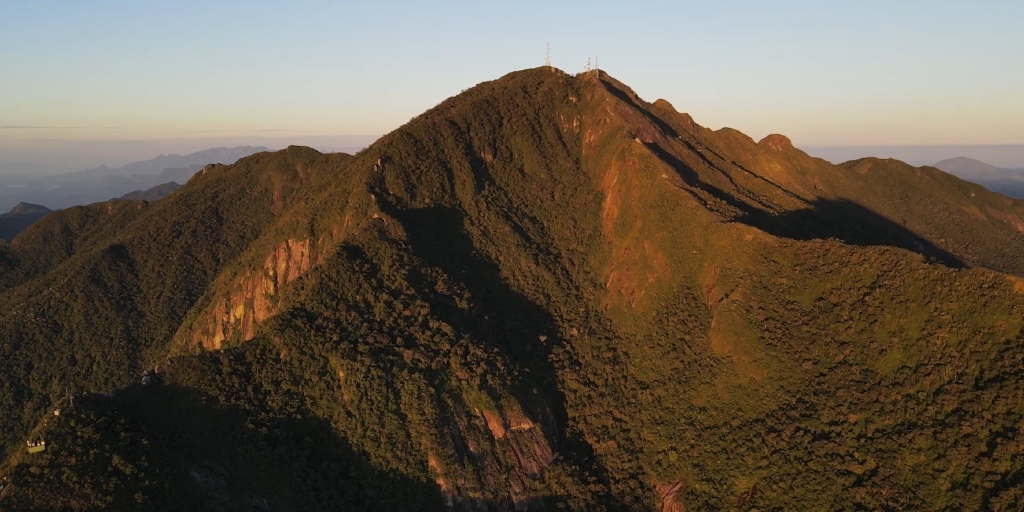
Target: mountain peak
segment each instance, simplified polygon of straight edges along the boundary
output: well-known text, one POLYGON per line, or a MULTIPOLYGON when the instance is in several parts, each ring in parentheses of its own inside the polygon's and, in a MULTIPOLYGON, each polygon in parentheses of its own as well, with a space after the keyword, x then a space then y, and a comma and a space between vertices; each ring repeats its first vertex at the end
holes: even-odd
POLYGON ((780 134, 770 134, 761 140, 758 144, 758 146, 780 152, 784 152, 794 148, 790 138, 780 134))
POLYGON ((23 202, 20 202, 8 212, 8 215, 25 215, 32 214, 47 213, 51 211, 49 208, 41 205, 23 202))

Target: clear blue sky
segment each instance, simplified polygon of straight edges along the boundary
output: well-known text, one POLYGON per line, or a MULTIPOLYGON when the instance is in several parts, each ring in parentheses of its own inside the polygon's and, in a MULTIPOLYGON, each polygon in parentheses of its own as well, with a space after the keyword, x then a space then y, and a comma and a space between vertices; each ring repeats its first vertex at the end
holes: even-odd
POLYGON ((665 98, 707 127, 734 126, 756 138, 775 132, 786 134, 802 146, 893 144, 1024 144, 1024 1, 886 1, 836 2, 807 1, 631 2, 432 2, 90 1, 0 0, 0 151, 25 164, 45 162, 47 149, 55 154, 81 142, 168 141, 282 140, 318 136, 385 134, 439 101, 479 82, 543 63, 546 42, 551 44, 554 65, 570 72, 580 71, 588 55, 598 55, 602 68, 633 87, 646 100, 665 98))

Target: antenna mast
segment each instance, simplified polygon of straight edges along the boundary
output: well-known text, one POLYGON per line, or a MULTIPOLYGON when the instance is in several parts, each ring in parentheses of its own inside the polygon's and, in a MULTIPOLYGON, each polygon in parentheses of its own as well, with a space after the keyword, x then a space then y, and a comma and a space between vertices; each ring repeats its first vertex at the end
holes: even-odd
POLYGON ((548 69, 552 68, 550 50, 550 43, 547 43, 547 48, 545 62, 545 67, 550 68, 548 69))
POLYGON ((591 59, 592 58, 588 57, 584 70, 584 72, 588 72, 591 71, 591 59))
POLYGON ((594 71, 595 75, 599 75, 599 67, 598 62, 598 58, 595 54, 594 59, 594 71))

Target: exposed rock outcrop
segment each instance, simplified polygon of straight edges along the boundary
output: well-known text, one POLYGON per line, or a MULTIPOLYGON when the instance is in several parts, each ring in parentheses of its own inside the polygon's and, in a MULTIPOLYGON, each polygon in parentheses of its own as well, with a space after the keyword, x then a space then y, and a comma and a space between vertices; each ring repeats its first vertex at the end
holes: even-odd
POLYGON ((455 457, 446 462, 434 453, 427 453, 428 464, 435 476, 435 480, 451 507, 457 510, 493 510, 495 503, 481 501, 481 497, 492 493, 496 488, 505 490, 506 505, 512 510, 544 510, 542 498, 533 492, 531 482, 541 478, 545 469, 554 461, 554 452, 540 424, 525 413, 518 402, 505 400, 502 407, 471 411, 463 410, 450 426, 451 452, 455 457))
POLYGON ((790 139, 784 135, 776 134, 772 134, 767 136, 758 143, 758 146, 764 149, 768 149, 779 152, 787 151, 793 149, 793 145, 790 139))
POLYGON ((193 333, 192 340, 207 349, 220 349, 225 341, 237 337, 239 341, 247 341, 255 335, 256 326, 276 313, 280 301, 279 292, 283 286, 297 279, 310 270, 315 263, 316 256, 311 252, 310 239, 297 240, 288 239, 275 247, 258 271, 244 275, 237 283, 230 295, 216 302, 212 308, 205 324, 193 333))
POLYGON ((675 481, 657 484, 656 489, 660 499, 659 512, 684 512, 685 508, 678 498, 678 495, 683 491, 685 487, 682 480, 675 480, 675 481))

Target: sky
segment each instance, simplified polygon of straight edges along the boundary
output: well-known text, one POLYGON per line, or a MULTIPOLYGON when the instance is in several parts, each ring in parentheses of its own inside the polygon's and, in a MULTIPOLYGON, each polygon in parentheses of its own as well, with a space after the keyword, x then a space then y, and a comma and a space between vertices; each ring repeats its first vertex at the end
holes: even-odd
POLYGON ((38 173, 76 170, 103 164, 114 166, 168 152, 187 152, 220 145, 267 145, 308 144, 328 149, 360 146, 464 89, 515 70, 543 65, 546 45, 550 42, 553 65, 569 72, 580 72, 588 56, 597 56, 602 69, 626 83, 649 102, 662 97, 706 127, 734 127, 758 139, 770 133, 785 133, 799 146, 960 145, 1024 144, 1024 1, 961 1, 630 1, 403 2, 178 0, 174 2, 0 0, 0 172, 38 173))

